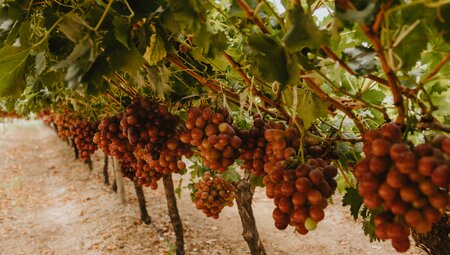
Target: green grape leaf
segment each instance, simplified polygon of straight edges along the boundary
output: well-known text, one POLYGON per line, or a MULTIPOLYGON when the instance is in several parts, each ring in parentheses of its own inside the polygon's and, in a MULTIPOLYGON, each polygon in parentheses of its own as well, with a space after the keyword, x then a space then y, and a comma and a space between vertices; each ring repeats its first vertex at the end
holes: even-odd
POLYGON ((264 185, 262 181, 263 180, 263 176, 255 176, 251 175, 249 179, 249 183, 254 187, 264 187, 264 185))
POLYGON ((295 6, 287 11, 287 32, 283 40, 287 49, 291 52, 299 52, 302 48, 307 47, 311 49, 316 49, 326 42, 326 32, 319 30, 314 21, 312 15, 305 13, 301 6, 295 6))
POLYGON ((131 26, 130 24, 130 20, 119 16, 115 16, 112 23, 113 23, 114 29, 114 35, 117 40, 118 41, 129 50, 131 50, 129 44, 129 34, 131 26))
POLYGON ((437 8, 429 8, 423 4, 408 5, 396 12, 395 15, 391 15, 387 17, 390 25, 389 27, 390 35, 394 49, 396 64, 405 72, 410 71, 420 59, 423 52, 425 51, 430 39, 438 37, 440 36, 435 33, 437 29, 431 29, 437 17, 437 8))
POLYGON ((346 193, 343 198, 342 202, 343 206, 345 206, 350 205, 350 209, 351 213, 355 220, 358 218, 360 209, 363 203, 363 199, 359 194, 356 188, 349 187, 347 188, 346 189, 346 193))
POLYGON ((64 19, 60 22, 58 26, 60 31, 69 39, 73 42, 77 42, 83 38, 86 32, 86 29, 84 25, 85 21, 75 13, 69 13, 64 16, 64 19))
POLYGON ((198 34, 194 38, 194 43, 203 51, 203 55, 209 58, 214 58, 225 50, 227 45, 227 39, 224 33, 222 32, 213 33, 209 26, 203 25, 198 34))
MULTIPOLYGON (((297 108, 293 110, 296 111, 297 115, 302 119, 304 127, 307 129, 319 118, 327 115, 326 110, 328 108, 327 103, 321 100, 317 95, 299 88, 297 98, 297 108)), ((293 91, 290 89, 283 92, 282 96, 287 105, 294 105, 293 91)))
MULTIPOLYGON (((229 66, 229 63, 223 54, 218 54, 213 58, 206 58, 203 54, 203 49, 197 47, 193 49, 192 48, 191 54, 194 59, 201 62, 210 64, 213 70, 216 71, 226 71, 229 66)), ((230 75, 231 76, 233 76, 234 69, 230 75)), ((235 76, 238 77, 240 76, 235 76)))
POLYGON ((224 180, 234 182, 238 182, 240 180, 240 176, 233 167, 228 167, 228 168, 223 174, 223 176, 224 180))
POLYGON ((362 96, 363 99, 368 102, 373 104, 380 105, 384 100, 386 96, 385 92, 381 91, 382 90, 371 89, 369 90, 367 90, 362 96))
POLYGON ((60 62, 51 69, 56 70, 60 69, 67 68, 65 76, 65 80, 69 88, 74 89, 79 88, 83 86, 83 78, 90 68, 96 59, 96 45, 94 41, 89 37, 85 37, 80 41, 76 44, 71 53, 66 59, 60 62))
POLYGON ((176 195, 177 193, 178 198, 181 199, 182 189, 182 187, 183 179, 180 179, 178 183, 178 185, 175 189, 174 191, 176 195))
POLYGON ((197 2, 197 0, 186 1, 184 0, 168 0, 170 7, 167 11, 163 13, 163 22, 167 27, 170 30, 175 33, 179 32, 194 33, 200 30, 202 25, 201 18, 201 14, 203 10, 204 5, 197 2))
POLYGON ((164 66, 160 67, 151 67, 147 68, 147 76, 149 81, 152 88, 156 93, 159 98, 164 100, 165 98, 165 94, 166 94, 173 91, 171 86, 168 83, 170 75, 170 70, 164 66))
POLYGON ((44 51, 39 53, 36 56, 35 63, 36 61, 35 69, 36 67, 36 74, 38 75, 42 73, 45 69, 47 67, 47 63, 45 53, 44 51))
POLYGON ((343 60, 347 62, 348 66, 359 75, 369 74, 377 70, 377 65, 379 64, 376 58, 376 54, 374 50, 360 46, 352 48, 348 48, 343 51, 343 60))
MULTIPOLYGON (((230 10, 229 8, 229 13, 230 17, 236 17, 245 18, 247 17, 245 12, 244 11, 239 5, 236 0, 232 0, 231 3, 230 10)), ((256 0, 247 0, 246 2, 249 7, 253 9, 258 5, 258 1, 256 0)))
POLYGON ((375 233, 375 225, 372 218, 370 217, 367 219, 366 217, 363 221, 362 226, 363 231, 366 236, 369 236, 369 241, 372 242, 379 240, 376 236, 375 233))
POLYGON ((441 80, 436 82, 427 89, 428 93, 433 94, 435 93, 440 95, 441 94, 444 92, 448 91, 450 88, 450 82, 447 80, 441 80))
POLYGON ((167 53, 165 48, 163 39, 156 33, 151 35, 149 45, 146 50, 143 57, 151 66, 155 66, 158 62, 162 60, 166 57, 167 53))
POLYGON ((0 97, 11 96, 19 96, 25 87, 25 80, 24 75, 26 62, 30 53, 30 48, 26 48, 9 46, 6 46, 0 49, 0 97))
POLYGON ((244 49, 248 59, 255 74, 268 82, 278 81, 282 84, 281 89, 283 89, 289 80, 289 72, 287 68, 287 63, 284 48, 273 39, 266 35, 257 33, 248 38, 248 45, 244 49))

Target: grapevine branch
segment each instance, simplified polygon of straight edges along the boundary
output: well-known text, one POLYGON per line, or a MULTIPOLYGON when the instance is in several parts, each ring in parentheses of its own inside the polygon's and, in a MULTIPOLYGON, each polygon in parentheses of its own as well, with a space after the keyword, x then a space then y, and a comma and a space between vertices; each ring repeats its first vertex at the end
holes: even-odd
POLYGON ((114 76, 124 84, 127 85, 127 86, 133 94, 136 94, 134 95, 138 94, 138 92, 134 87, 130 86, 128 86, 128 82, 119 74, 116 72, 115 71, 114 76))
MULTIPOLYGON (((389 66, 386 57, 384 53, 384 49, 377 35, 379 27, 383 20, 386 9, 390 6, 392 0, 387 1, 377 14, 374 26, 370 27, 365 24, 359 24, 362 30, 370 40, 379 58, 384 72, 387 78, 387 82, 390 89, 393 95, 394 103, 397 109, 398 113, 397 117, 395 122, 400 125, 403 125, 405 120, 405 109, 403 104, 402 89, 398 84, 398 79, 393 70, 389 66)), ((339 6, 344 9, 356 9, 354 5, 348 0, 339 1, 339 6)))
MULTIPOLYGON (((350 74, 356 76, 356 75, 352 69, 341 59, 327 46, 322 46, 321 49, 326 53, 329 58, 336 62, 346 71, 350 74)), ((419 100, 417 100, 416 95, 418 91, 418 89, 412 89, 405 87, 401 87, 401 93, 403 94, 410 99, 416 101, 421 109, 422 114, 426 114, 427 110, 427 107, 419 100)), ((369 74, 362 76, 364 77, 385 86, 389 88, 389 84, 388 84, 387 80, 384 79, 374 75, 369 74)), ((444 59, 440 64, 442 63, 442 65, 439 69, 445 64, 445 63, 444 59)), ((385 119, 389 119, 386 116, 385 111, 383 114, 385 119)))
MULTIPOLYGON (((336 62, 347 72, 352 75, 357 76, 357 74, 341 59, 327 46, 322 46, 321 48, 325 53, 331 59, 336 63, 336 62)), ((363 77, 371 80, 379 84, 389 87, 389 85, 388 81, 380 77, 371 74, 367 74, 362 76, 363 77)), ((402 94, 405 94, 407 97, 414 98, 418 90, 416 89, 412 89, 405 87, 401 87, 400 89, 402 94)))
POLYGON ((316 70, 316 74, 317 73, 327 81, 331 86, 340 91, 347 96, 358 102, 362 103, 363 105, 371 107, 383 114, 383 118, 388 122, 390 121, 390 118, 387 113, 385 108, 382 106, 375 105, 371 104, 365 100, 360 97, 351 94, 346 91, 342 91, 339 89, 340 88, 324 74, 318 70, 316 70))
POLYGON ((450 126, 438 122, 434 120, 431 122, 420 122, 417 124, 417 128, 422 130, 427 129, 438 130, 450 133, 450 126))
POLYGON ((372 32, 368 26, 363 26, 363 30, 368 37, 372 43, 377 54, 380 60, 383 70, 387 77, 388 84, 390 88, 393 95, 394 103, 397 109, 398 113, 396 120, 396 124, 402 125, 404 124, 405 116, 405 109, 403 103, 403 99, 401 94, 401 90, 397 83, 397 78, 394 72, 389 66, 386 58, 384 53, 384 49, 378 37, 374 34, 372 32))
MULTIPOLYGON (((321 48, 325 53, 331 59, 336 63, 336 62, 347 72, 352 75, 357 76, 357 74, 341 59, 327 46, 322 46, 321 48)), ((363 76, 365 78, 367 78, 375 82, 379 83, 383 85, 388 85, 388 82, 384 79, 376 76, 374 75, 368 74, 363 76)))
POLYGON ((133 95, 135 94, 128 90, 127 90, 123 87, 116 83, 110 78, 103 77, 104 79, 105 80, 110 84, 117 88, 121 91, 127 95, 133 95))
POLYGON ((249 19, 258 26, 263 33, 268 34, 269 32, 269 31, 260 19, 255 15, 254 11, 250 8, 245 0, 236 0, 237 3, 245 13, 248 19, 249 19))
MULTIPOLYGON (((390 68, 384 53, 384 49, 377 35, 379 27, 378 22, 380 25, 384 18, 385 11, 391 4, 392 0, 390 0, 384 4, 378 13, 376 19, 376 23, 374 27, 369 27, 368 25, 362 24, 360 25, 362 30, 366 35, 372 43, 375 50, 379 58, 384 72, 386 76, 389 87, 393 95, 394 103, 397 109, 398 113, 397 117, 395 122, 400 125, 403 125, 405 120, 405 109, 403 103, 403 98, 401 92, 401 85, 398 84, 398 78, 395 74, 393 70, 390 68), (377 29, 374 32, 373 28, 377 29)), ((347 2, 351 5, 351 1, 345 1, 347 2)))
MULTIPOLYGON (((219 91, 224 92, 225 96, 231 101, 237 105, 240 105, 240 99, 238 94, 225 88, 225 86, 218 85, 219 81, 212 82, 211 80, 207 79, 190 69, 185 65, 182 62, 177 56, 172 53, 170 53, 166 58, 168 62, 176 66, 187 73, 198 81, 203 85, 214 91, 219 92, 219 91)), ((257 105, 257 108, 273 117, 280 118, 287 120, 289 117, 286 112, 286 115, 280 116, 273 112, 261 106, 257 105)))
POLYGON ((302 78, 309 86, 323 101, 327 101, 329 102, 335 107, 346 114, 349 118, 353 120, 355 124, 361 133, 365 133, 366 129, 366 128, 361 122, 359 118, 350 110, 346 107, 341 104, 337 101, 333 99, 327 94, 311 79, 307 77, 302 77, 302 78))
POLYGON ((429 74, 424 79, 421 83, 424 84, 430 81, 445 65, 450 59, 450 53, 447 53, 447 54, 429 74))
POLYGON ((381 6, 380 10, 377 15, 375 20, 372 26, 372 29, 373 33, 378 34, 379 31, 386 11, 391 5, 393 1, 394 0, 389 0, 381 6))

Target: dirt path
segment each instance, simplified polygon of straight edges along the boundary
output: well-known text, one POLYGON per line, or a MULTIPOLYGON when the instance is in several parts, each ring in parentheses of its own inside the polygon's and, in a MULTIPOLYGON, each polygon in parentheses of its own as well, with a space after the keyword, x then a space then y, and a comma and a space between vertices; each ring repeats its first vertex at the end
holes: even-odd
MULTIPOLYGON (((126 180, 127 198, 128 202, 126 206, 119 205, 118 199, 110 189, 102 184, 101 172, 103 161, 101 152, 94 154, 94 172, 90 174, 87 167, 79 161, 74 160, 72 150, 64 143, 57 138, 53 131, 36 121, 20 121, 13 124, 0 124, 0 254, 11 255, 20 254, 169 254, 173 250, 174 236, 172 235, 162 187, 156 191, 145 189, 148 205, 148 210, 155 224, 147 226, 138 221, 139 213, 132 183, 126 180)), ((273 202, 265 197, 263 190, 258 189, 254 201, 254 208, 260 234, 269 254, 315 254, 319 255, 344 254, 370 254, 377 255, 396 254, 389 243, 370 243, 363 233, 359 224, 354 222, 348 212, 348 208, 342 208, 339 196, 335 196, 335 204, 328 207, 326 211, 326 219, 318 225, 316 230, 306 236, 295 235, 291 228, 281 232, 275 229, 271 216, 273 208, 273 202)), ((185 188, 182 197, 178 202, 185 230, 186 254, 249 254, 247 247, 241 236, 241 227, 236 207, 225 209, 218 220, 206 218, 192 203, 185 188)), ((406 254, 425 254, 414 247, 406 254)))

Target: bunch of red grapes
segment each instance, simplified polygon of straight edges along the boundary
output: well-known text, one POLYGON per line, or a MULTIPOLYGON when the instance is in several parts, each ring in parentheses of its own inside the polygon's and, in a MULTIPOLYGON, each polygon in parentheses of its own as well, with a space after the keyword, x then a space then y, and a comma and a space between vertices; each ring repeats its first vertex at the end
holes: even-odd
POLYGON ((137 160, 131 164, 136 170, 136 175, 139 179, 139 183, 146 186, 151 185, 152 188, 157 188, 156 181, 160 179, 163 174, 176 173, 185 168, 185 164, 181 160, 182 156, 192 157, 192 151, 185 145, 179 142, 180 124, 180 119, 176 116, 171 114, 166 106, 146 98, 136 98, 125 110, 120 121, 120 129, 123 135, 134 148, 134 154, 137 160))
POLYGON ((71 129, 70 131, 71 126, 74 122, 72 115, 68 112, 67 111, 63 114, 55 114, 54 120, 53 122, 56 126, 57 130, 57 134, 59 138, 66 141, 72 138, 72 134, 71 129))
POLYGON ((128 141, 127 137, 124 136, 120 129, 120 121, 122 118, 122 114, 120 113, 115 116, 103 118, 98 127, 98 131, 94 137, 94 141, 103 151, 106 155, 110 155, 118 159, 123 175, 128 178, 133 179, 135 175, 136 170, 132 169, 132 163, 137 161, 133 153, 134 149, 128 141))
POLYGON ((251 173, 256 176, 262 176, 266 174, 264 170, 265 158, 265 149, 267 142, 264 136, 265 127, 265 123, 263 119, 260 114, 256 114, 252 116, 253 120, 253 125, 251 129, 247 130, 243 130, 239 133, 242 140, 242 143, 240 159, 243 160, 243 168, 251 173))
POLYGON ((264 170, 268 176, 263 177, 263 182, 266 186, 266 194, 269 198, 273 198, 276 206, 273 212, 276 227, 281 230, 287 228, 288 225, 294 226, 297 232, 304 234, 316 227, 316 223, 324 219, 324 210, 327 205, 327 200, 334 192, 337 186, 337 182, 333 179, 337 174, 337 168, 322 158, 313 158, 308 155, 303 155, 307 158, 306 163, 300 163, 297 153, 301 142, 298 132, 295 128, 290 127, 286 128, 284 124, 280 123, 268 123, 264 136, 268 143, 265 148, 265 155, 266 161, 264 165, 264 170))
POLYGON ((94 136, 97 130, 98 125, 94 123, 90 123, 85 120, 75 120, 70 127, 70 131, 72 134, 75 143, 79 152, 79 157, 85 161, 90 160, 90 155, 94 153, 98 149, 97 145, 93 141, 94 136))
POLYGON ((238 128, 232 125, 232 119, 228 112, 225 110, 220 109, 220 112, 214 113, 210 107, 201 107, 199 108, 189 108, 187 120, 185 124, 187 129, 181 135, 180 139, 183 143, 192 145, 198 148, 206 166, 221 173, 225 172, 228 167, 231 166, 240 155, 239 148, 241 147, 242 141, 238 134, 238 128))
POLYGON ((55 114, 53 114, 50 110, 46 109, 44 109, 38 112, 36 117, 40 119, 44 122, 45 125, 50 126, 50 124, 54 122, 55 114))
POLYGON ((236 195, 235 188, 232 183, 224 180, 221 176, 217 175, 212 177, 210 172, 205 172, 202 179, 197 183, 194 184, 194 190, 193 200, 196 205, 196 208, 203 211, 208 217, 212 217, 215 219, 219 218, 219 215, 225 206, 229 206, 232 207, 236 195))
POLYGON ((355 176, 359 182, 358 191, 363 198, 365 206, 370 209, 382 207, 384 212, 376 216, 376 226, 375 233, 381 240, 391 239, 393 247, 400 252, 408 250, 410 246, 409 235, 409 228, 413 229, 418 233, 425 233, 430 231, 433 223, 438 222, 445 210, 450 205, 449 192, 450 171, 448 158, 450 154, 450 138, 442 136, 435 137, 433 144, 427 143, 414 146, 401 142, 402 132, 395 124, 385 124, 378 130, 371 130, 363 135, 364 143, 364 150, 366 157, 359 161, 355 168, 355 176))

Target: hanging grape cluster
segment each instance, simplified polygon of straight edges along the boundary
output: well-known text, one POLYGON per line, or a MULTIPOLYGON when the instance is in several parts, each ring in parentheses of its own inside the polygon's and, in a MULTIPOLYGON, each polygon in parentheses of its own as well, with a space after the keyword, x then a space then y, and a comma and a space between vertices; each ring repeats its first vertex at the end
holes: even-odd
POLYGON ((206 166, 221 173, 225 172, 227 168, 233 164, 236 159, 240 156, 239 148, 241 147, 242 142, 241 138, 237 135, 238 129, 232 125, 232 119, 227 110, 220 110, 220 112, 214 113, 210 107, 202 107, 189 109, 187 120, 185 124, 187 129, 182 133, 180 138, 183 143, 192 145, 198 148, 206 166))
POLYGON ((264 165, 264 170, 268 176, 263 177, 263 182, 266 186, 266 194, 269 198, 273 198, 276 206, 273 212, 273 217, 275 221, 275 226, 279 229, 285 229, 289 225, 294 226, 299 233, 306 234, 309 230, 313 230, 318 222, 324 218, 324 210, 327 205, 327 200, 334 192, 337 186, 337 182, 333 179, 337 174, 337 168, 322 158, 313 158, 309 155, 303 155, 306 159, 306 163, 300 163, 297 153, 299 149, 301 141, 297 130, 291 127, 286 128, 284 124, 280 123, 268 123, 267 128, 264 133, 264 137, 268 143, 265 148, 265 153, 266 161, 264 165))
POLYGON ((208 217, 212 217, 215 219, 219 218, 219 215, 225 206, 233 206, 233 202, 236 195, 235 188, 231 182, 226 181, 219 175, 212 177, 210 172, 205 172, 202 178, 199 182, 194 184, 194 189, 193 200, 198 210, 202 210, 206 215, 208 217))
POLYGON ((0 118, 19 118, 21 117, 18 113, 14 112, 4 112, 0 110, 0 118))
POLYGON ((57 134, 60 139, 67 141, 72 138, 72 133, 70 129, 72 124, 74 123, 74 120, 71 114, 67 111, 63 114, 55 114, 54 119, 53 117, 53 122, 56 126, 57 130, 57 134))
POLYGON ((70 131, 73 137, 75 143, 79 152, 79 157, 85 161, 90 160, 90 155, 94 153, 98 148, 96 144, 94 143, 93 139, 97 129, 98 125, 94 123, 90 123, 85 120, 75 120, 70 127, 70 131))
POLYGON ((390 239, 394 248, 401 253, 409 249, 410 243, 408 238, 410 227, 418 233, 425 233, 430 231, 433 224, 439 221, 446 208, 450 203, 448 191, 450 176, 450 171, 448 158, 449 152, 450 138, 442 136, 435 138, 434 147, 430 142, 414 146, 401 142, 402 132, 395 124, 385 124, 378 130, 372 130, 363 135, 365 158, 359 161, 355 168, 355 176, 359 182, 358 191, 363 198, 365 206, 370 209, 382 207, 385 211, 377 216, 375 234, 382 240, 390 239), (443 151, 447 153, 446 157, 443 151))
POLYGON ((181 160, 181 156, 192 156, 192 153, 187 146, 179 142, 180 124, 180 119, 169 112, 167 107, 157 102, 154 102, 146 98, 136 98, 125 110, 120 121, 120 126, 123 136, 127 138, 129 142, 134 148, 134 154, 137 159, 137 162, 131 164, 136 170, 136 175, 139 179, 139 183, 146 186, 157 187, 156 181, 161 178, 163 174, 176 173, 185 168, 185 164, 181 160))
POLYGON ((45 125, 50 126, 52 122, 53 124, 54 122, 55 114, 53 114, 50 110, 46 109, 43 109, 37 113, 36 117, 40 119, 44 122, 45 125))
POLYGON ((264 170, 265 158, 265 149, 267 142, 264 136, 265 127, 265 123, 263 119, 260 114, 256 114, 252 117, 253 119, 253 125, 251 129, 247 130, 243 130, 239 133, 242 140, 242 145, 240 159, 243 160, 243 164, 242 168, 248 171, 252 174, 256 176, 262 176, 266 174, 264 170))
POLYGON ((120 121, 122 118, 122 113, 120 113, 115 116, 103 118, 98 127, 98 131, 94 137, 94 141, 103 151, 106 155, 110 155, 118 159, 122 173, 126 177, 130 179, 134 178, 136 170, 133 169, 132 166, 137 160, 133 153, 134 149, 128 141, 127 137, 124 136, 120 129, 120 121))

